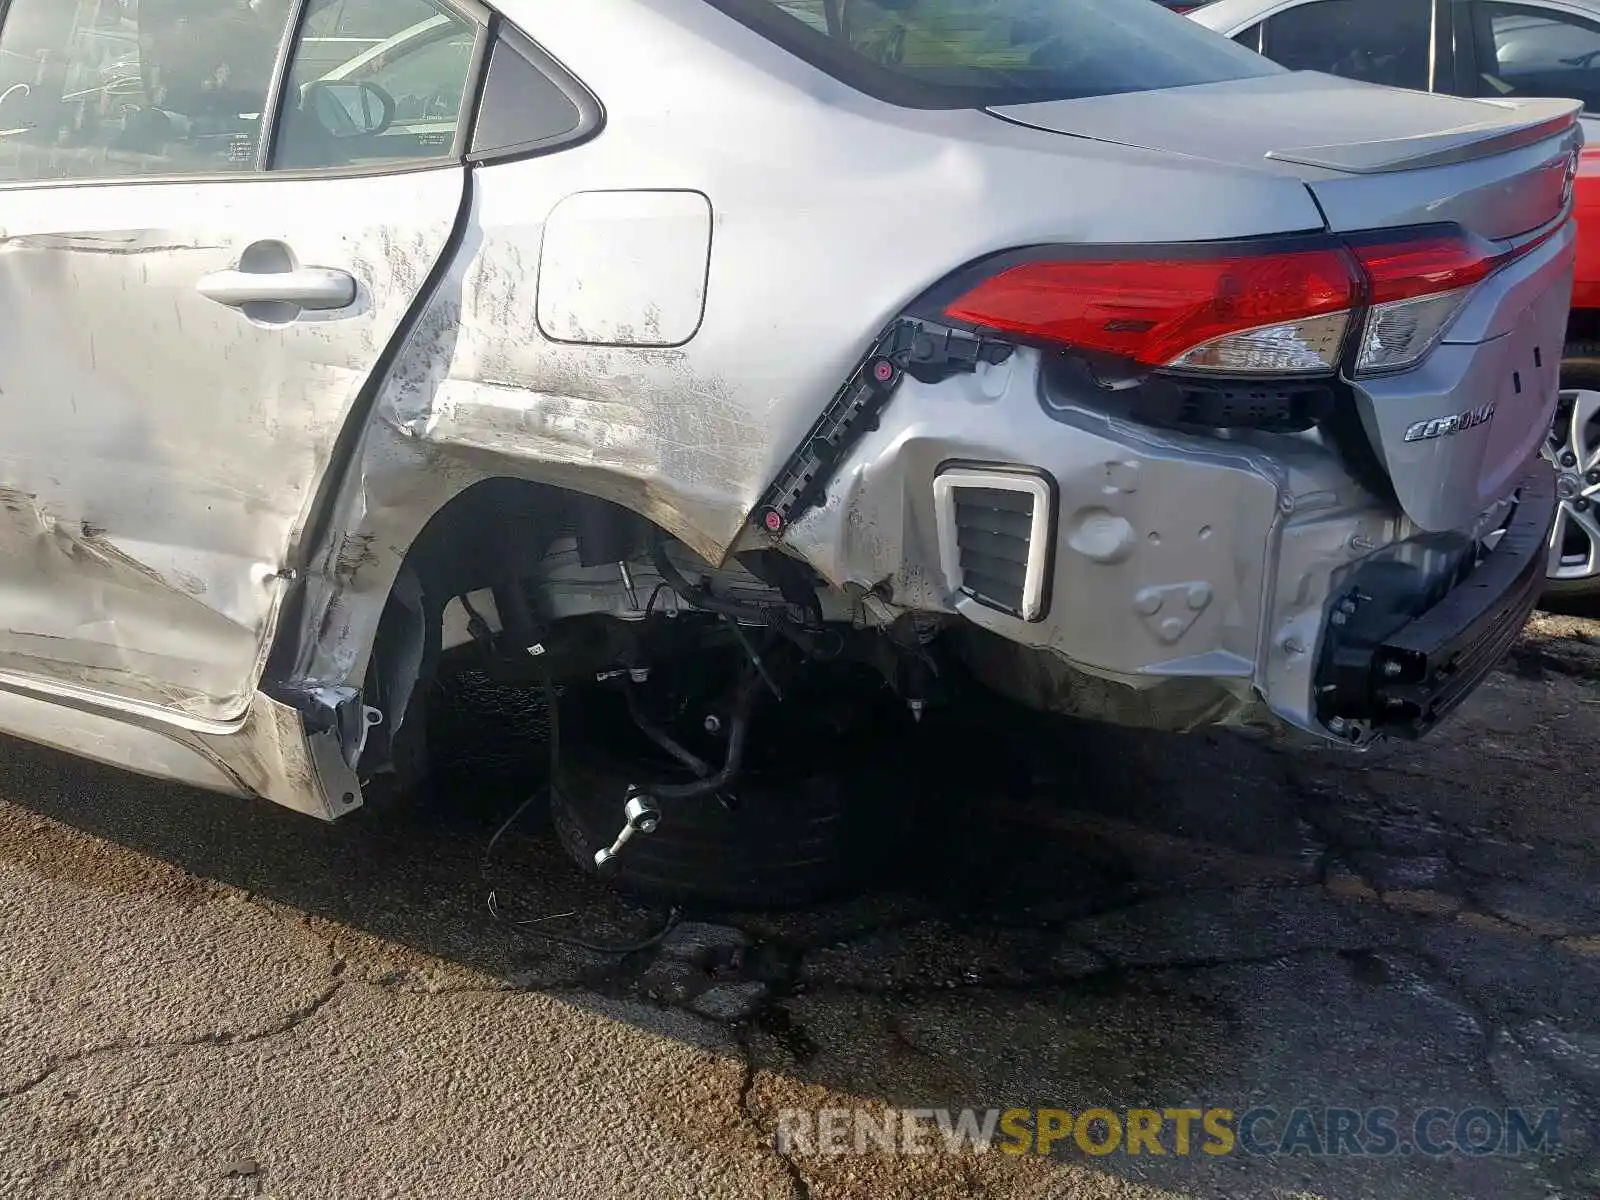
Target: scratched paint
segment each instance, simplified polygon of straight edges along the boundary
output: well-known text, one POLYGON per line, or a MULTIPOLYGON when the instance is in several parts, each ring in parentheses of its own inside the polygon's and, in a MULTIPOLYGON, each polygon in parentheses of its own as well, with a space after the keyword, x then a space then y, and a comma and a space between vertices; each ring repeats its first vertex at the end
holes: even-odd
POLYGON ((283 594, 289 545, 332 456, 333 444, 377 361, 444 246, 459 207, 459 172, 413 175, 404 216, 377 202, 383 187, 371 180, 330 180, 307 184, 118 187, 113 206, 102 188, 7 193, 7 234, 0 246, 0 415, 10 431, 0 447, 0 672, 211 721, 233 721, 250 705, 283 594), (247 247, 264 242, 284 245, 302 264, 345 268, 358 280, 359 300, 347 310, 271 327, 203 296, 197 286, 209 273, 237 269, 247 247))
MULTIPOLYGON (((6 190, 0 250, 0 527, 0 687, 74 689, 72 702, 123 710, 139 726, 165 724, 249 791, 324 814, 347 786, 328 741, 257 689, 275 631, 290 663, 274 688, 359 684, 385 602, 418 533, 450 499, 488 478, 531 479, 617 502, 647 517, 714 564, 739 544, 752 506, 883 325, 950 269, 1016 245, 1222 240, 1321 228, 1322 215, 1295 169, 1258 160, 1250 171, 1002 122, 984 113, 879 106, 773 48, 752 56, 753 36, 707 5, 666 6, 618 0, 562 5, 506 0, 503 7, 605 100, 606 129, 584 145, 471 170, 470 200, 463 167, 388 176, 6 190), (653 279, 609 276, 555 250, 571 302, 551 332, 538 322, 548 216, 575 192, 701 193, 713 212, 699 326, 671 350, 636 344, 680 340, 685 293, 652 293, 653 279), (271 241, 301 264, 349 271, 360 286, 352 308, 269 328, 198 294, 197 283, 271 241), (304 587, 294 629, 275 629, 291 580, 304 587), (324 488, 333 496, 329 522, 308 521, 324 488), (447 245, 457 247, 428 295, 422 294, 447 245)), ((836 584, 886 579, 932 608, 939 584, 925 561, 927 513, 884 490, 906 471, 888 455, 847 474, 795 543, 836 584)), ((1042 430, 1037 379, 1018 379, 962 416, 964 445, 1032 456, 1034 439, 1017 446, 1020 412, 1042 430)), ((1262 620, 1215 605, 1197 629, 1229 619, 1235 641, 1297 620, 1315 632, 1316 586, 1262 620)), ((936 448, 963 389, 932 390, 895 436, 936 448)), ((1306 535, 1299 566, 1325 584, 1333 545, 1306 535)), ((1213 542, 1206 561, 1254 580, 1260 550, 1231 556, 1213 542)), ((1109 615, 1128 598, 1097 575, 1083 607, 1109 615)), ((1264 478, 1241 482, 1237 496, 1274 495, 1264 478)))

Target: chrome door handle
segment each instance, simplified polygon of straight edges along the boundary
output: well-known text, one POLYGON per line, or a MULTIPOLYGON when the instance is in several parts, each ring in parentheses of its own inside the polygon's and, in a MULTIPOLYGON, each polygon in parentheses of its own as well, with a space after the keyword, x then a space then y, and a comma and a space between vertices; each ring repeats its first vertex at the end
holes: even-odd
POLYGON ((291 305, 302 310, 324 311, 345 308, 354 303, 358 290, 354 277, 343 271, 319 268, 299 268, 280 272, 223 271, 206 276, 195 285, 201 294, 218 303, 237 308, 267 304, 291 305))

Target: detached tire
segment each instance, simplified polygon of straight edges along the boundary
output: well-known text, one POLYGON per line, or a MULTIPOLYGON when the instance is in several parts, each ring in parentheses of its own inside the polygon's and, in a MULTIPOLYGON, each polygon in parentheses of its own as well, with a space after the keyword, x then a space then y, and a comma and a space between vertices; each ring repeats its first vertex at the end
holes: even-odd
MULTIPOLYGON (((885 870, 912 824, 916 790, 907 771, 902 738, 892 737, 794 750, 794 765, 755 766, 722 793, 737 800, 730 809, 713 796, 660 802, 661 820, 657 831, 632 838, 605 880, 618 889, 655 898, 736 907, 796 906, 854 891, 885 870)), ((613 843, 621 826, 628 786, 681 779, 653 749, 632 745, 632 738, 568 737, 564 704, 560 761, 550 790, 553 822, 560 843, 586 874, 595 875, 594 852, 613 843)))

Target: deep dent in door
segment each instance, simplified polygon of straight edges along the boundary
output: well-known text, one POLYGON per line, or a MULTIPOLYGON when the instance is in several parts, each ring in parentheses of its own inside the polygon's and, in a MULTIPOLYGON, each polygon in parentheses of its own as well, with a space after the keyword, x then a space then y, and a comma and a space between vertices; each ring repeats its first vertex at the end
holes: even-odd
MULTIPOLYGON (((334 248, 295 234, 295 215, 284 218, 283 237, 361 279, 363 292, 348 312, 312 316, 278 336, 193 291, 197 276, 235 267, 243 244, 194 223, 99 229, 95 217, 136 224, 142 208, 171 215, 206 199, 205 221, 232 228, 273 230, 263 210, 288 202, 296 183, 247 185, 273 194, 254 200, 182 187, 131 184, 124 188, 9 193, 14 229, 52 225, 69 231, 0 235, 0 291, 11 319, 0 339, 0 410, 21 434, 0 447, 0 688, 72 697, 72 701, 213 732, 238 723, 251 703, 289 576, 286 554, 342 422, 393 328, 413 301, 449 230, 412 215, 362 224, 334 248), (120 200, 95 214, 85 196, 120 200)), ((341 181, 358 207, 372 207, 363 181, 341 181)))

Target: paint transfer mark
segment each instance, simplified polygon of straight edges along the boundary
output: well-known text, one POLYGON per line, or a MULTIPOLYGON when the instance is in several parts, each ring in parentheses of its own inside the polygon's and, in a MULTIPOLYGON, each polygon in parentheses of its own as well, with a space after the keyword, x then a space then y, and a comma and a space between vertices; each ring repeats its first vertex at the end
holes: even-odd
POLYGON ((116 240, 79 235, 27 235, 13 238, 4 243, 8 247, 31 250, 57 250, 69 253, 118 256, 135 256, 158 253, 220 250, 228 248, 221 244, 199 243, 143 243, 135 239, 116 240))

